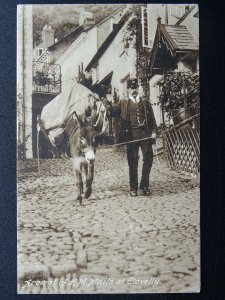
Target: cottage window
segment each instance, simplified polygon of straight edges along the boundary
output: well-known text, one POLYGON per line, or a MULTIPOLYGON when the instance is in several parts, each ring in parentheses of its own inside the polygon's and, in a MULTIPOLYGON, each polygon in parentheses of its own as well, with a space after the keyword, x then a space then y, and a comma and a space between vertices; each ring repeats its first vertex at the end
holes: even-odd
POLYGON ((92 77, 93 83, 95 83, 99 81, 99 68, 98 64, 97 64, 93 66, 92 71, 92 77))
POLYGON ((38 50, 38 56, 41 56, 43 52, 43 50, 44 49, 40 48, 38 50))
POLYGON ((152 42, 149 37, 149 17, 148 10, 147 8, 142 6, 141 8, 142 10, 142 41, 142 46, 145 47, 151 48, 152 46, 152 42))

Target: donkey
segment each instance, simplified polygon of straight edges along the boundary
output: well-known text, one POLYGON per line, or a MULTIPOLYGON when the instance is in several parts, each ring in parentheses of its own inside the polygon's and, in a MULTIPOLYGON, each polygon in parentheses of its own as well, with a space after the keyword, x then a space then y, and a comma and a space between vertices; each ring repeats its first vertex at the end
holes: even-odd
POLYGON ((97 145, 97 140, 98 136, 92 124, 85 115, 79 115, 74 111, 68 121, 65 127, 65 131, 68 137, 69 141, 70 148, 70 152, 75 179, 75 188, 77 204, 82 205, 82 194, 84 193, 85 198, 89 198, 92 192, 92 185, 94 173, 94 166, 95 156, 97 145), (85 176, 85 182, 83 182, 83 173, 85 176), (84 192, 84 190, 84 183, 86 188, 84 192))
POLYGON ((94 94, 89 90, 80 84, 76 84, 69 90, 59 95, 44 107, 41 116, 41 121, 43 129, 52 146, 56 148, 62 146, 67 155, 71 157, 75 178, 76 195, 77 203, 82 204, 82 196, 84 189, 82 174, 85 173, 85 182, 86 188, 84 194, 85 198, 89 198, 92 192, 92 186, 94 170, 95 153, 96 151, 98 135, 106 127, 105 124, 109 121, 104 117, 106 113, 102 108, 102 104, 97 94, 94 94), (56 144, 56 139, 54 138, 49 139, 51 129, 60 127, 62 127, 63 134, 62 139, 58 146, 56 144))

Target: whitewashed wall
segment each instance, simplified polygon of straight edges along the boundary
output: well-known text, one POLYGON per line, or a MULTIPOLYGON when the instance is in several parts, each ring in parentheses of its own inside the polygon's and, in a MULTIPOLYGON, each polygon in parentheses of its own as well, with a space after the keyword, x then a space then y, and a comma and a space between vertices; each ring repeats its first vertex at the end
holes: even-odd
POLYGON ((74 42, 64 53, 56 62, 56 63, 61 65, 62 85, 62 93, 66 89, 71 88, 72 84, 73 85, 78 74, 78 67, 83 63, 84 70, 96 52, 97 50, 97 30, 95 26, 94 28, 81 34, 74 42))
MULTIPOLYGON (((166 23, 166 16, 165 11, 166 13, 166 8, 165 4, 147 4, 148 14, 149 34, 149 38, 152 42, 152 45, 155 37, 155 36, 157 25, 157 19, 159 16, 162 20, 161 21, 162 25, 166 23)), ((178 17, 180 18, 185 12, 185 4, 167 4, 168 18, 168 23, 169 25, 173 25, 178 21, 178 17)))
POLYGON ((113 71, 112 82, 111 80, 112 88, 117 88, 120 98, 126 97, 126 82, 121 82, 128 74, 132 75, 136 74, 135 66, 136 56, 136 51, 132 48, 124 49, 123 37, 124 35, 125 25, 119 32, 105 52, 99 61, 98 68, 98 77, 99 81, 100 81, 111 72, 113 71))
POLYGON ((155 76, 151 78, 149 85, 150 85, 150 101, 152 105, 153 110, 156 120, 157 126, 158 126, 163 122, 162 117, 162 112, 159 103, 159 97, 160 93, 159 90, 159 86, 157 83, 162 77, 162 75, 155 75, 155 76))
POLYGON ((194 16, 198 13, 199 9, 197 4, 195 4, 195 7, 191 12, 183 21, 180 25, 184 25, 186 26, 188 30, 196 40, 197 41, 199 41, 199 18, 194 16))

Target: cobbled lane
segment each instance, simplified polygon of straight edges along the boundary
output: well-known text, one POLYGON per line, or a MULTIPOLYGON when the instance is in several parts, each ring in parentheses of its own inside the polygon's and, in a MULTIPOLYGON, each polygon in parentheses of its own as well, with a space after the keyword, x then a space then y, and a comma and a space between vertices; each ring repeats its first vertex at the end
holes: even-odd
MULTIPOLYGON (((199 249, 200 245, 199 228, 199 183, 197 179, 180 175, 176 172, 169 169, 161 159, 159 163, 154 161, 151 177, 151 197, 138 196, 133 198, 129 197, 128 174, 128 167, 125 153, 108 147, 103 147, 97 150, 93 188, 93 193, 89 199, 83 199, 83 206, 76 206, 74 191, 74 179, 70 160, 40 160, 40 173, 38 175, 37 160, 33 159, 18 163, 18 273, 19 284, 18 292, 25 294, 50 293, 54 294, 99 293, 143 293, 166 292, 195 292, 199 290, 200 284, 200 256, 199 249)), ((138 166, 141 167, 141 159, 138 166)))

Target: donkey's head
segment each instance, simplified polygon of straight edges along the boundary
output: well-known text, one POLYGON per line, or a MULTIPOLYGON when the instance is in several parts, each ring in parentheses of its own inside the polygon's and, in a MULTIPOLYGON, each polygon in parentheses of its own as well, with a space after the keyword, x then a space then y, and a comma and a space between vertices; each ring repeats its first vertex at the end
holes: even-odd
POLYGON ((75 111, 72 116, 75 121, 77 122, 78 126, 77 130, 75 134, 74 139, 76 142, 76 147, 84 154, 85 160, 89 163, 93 163, 95 159, 95 155, 97 144, 97 140, 98 138, 96 133, 93 127, 90 123, 85 116, 78 116, 75 111))

